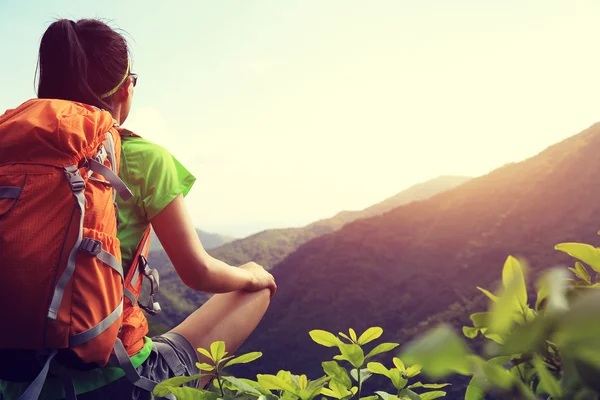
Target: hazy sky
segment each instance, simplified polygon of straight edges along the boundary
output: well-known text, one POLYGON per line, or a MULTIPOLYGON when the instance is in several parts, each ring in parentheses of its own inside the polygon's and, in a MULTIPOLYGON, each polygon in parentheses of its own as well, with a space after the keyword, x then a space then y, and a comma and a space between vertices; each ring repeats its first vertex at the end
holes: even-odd
POLYGON ((140 75, 128 127, 170 149, 199 179, 187 199, 196 226, 204 230, 240 236, 268 228, 303 225, 347 209, 362 209, 392 195, 413 184, 442 174, 481 175, 506 163, 523 159, 594 124, 600 115, 600 1, 517 0, 388 0, 293 0, 183 1, 115 0, 96 1, 50 0, 0 0, 0 110, 12 108, 35 95, 33 80, 40 37, 53 18, 103 17, 128 32, 134 56, 133 70, 140 75))

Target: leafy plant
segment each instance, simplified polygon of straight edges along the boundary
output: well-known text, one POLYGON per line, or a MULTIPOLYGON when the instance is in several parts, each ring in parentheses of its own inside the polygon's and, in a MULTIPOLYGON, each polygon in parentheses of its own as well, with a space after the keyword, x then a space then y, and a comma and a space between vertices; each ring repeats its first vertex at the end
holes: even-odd
POLYGON ((490 300, 489 311, 471 314, 473 326, 463 327, 463 335, 472 340, 481 334, 486 342, 482 357, 471 352, 463 339, 458 336, 450 326, 442 324, 407 345, 401 352, 401 357, 406 361, 421 364, 427 375, 437 379, 447 377, 452 374, 473 376, 465 394, 465 400, 480 400, 488 393, 508 399, 598 399, 600 391, 600 297, 598 278, 600 270, 600 249, 589 245, 577 243, 562 243, 555 248, 576 258, 575 267, 569 269, 576 277, 570 279, 565 268, 551 268, 536 281, 537 297, 532 309, 526 288, 526 268, 524 262, 508 256, 502 271, 502 285, 496 294, 478 287, 490 300), (592 279, 584 263, 596 271, 596 278, 592 279))
POLYGON ((421 365, 416 365, 406 368, 403 362, 395 356, 392 360, 395 368, 388 369, 382 364, 378 362, 368 362, 364 368, 366 362, 376 356, 394 350, 399 344, 385 342, 373 347, 366 355, 363 346, 381 337, 383 329, 379 327, 371 327, 358 337, 355 331, 350 327, 348 335, 340 331, 338 336, 323 330, 314 330, 309 332, 312 339, 317 343, 326 347, 337 347, 341 353, 335 356, 333 360, 344 361, 351 365, 350 373, 334 361, 322 362, 323 369, 332 379, 329 383, 329 388, 324 389, 322 394, 341 400, 346 400, 354 397, 361 400, 379 397, 384 400, 411 399, 433 399, 444 396, 446 393, 442 391, 428 392, 420 395, 411 390, 415 388, 439 389, 449 384, 425 384, 418 382, 407 387, 408 380, 418 375, 421 371, 421 365), (375 396, 361 397, 362 391, 362 384, 374 373, 388 377, 396 391, 395 395, 383 391, 376 391, 375 396), (354 379, 358 386, 353 385, 350 376, 354 379))

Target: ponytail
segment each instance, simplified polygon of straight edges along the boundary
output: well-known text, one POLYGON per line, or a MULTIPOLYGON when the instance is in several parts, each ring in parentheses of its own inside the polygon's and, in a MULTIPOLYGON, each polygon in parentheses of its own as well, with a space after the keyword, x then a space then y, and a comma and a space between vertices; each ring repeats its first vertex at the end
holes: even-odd
POLYGON ((102 94, 108 92, 121 82, 128 69, 129 61, 127 45, 125 39, 103 22, 96 20, 81 20, 77 22, 65 19, 61 19, 51 24, 42 37, 39 52, 39 75, 38 98, 55 98, 81 102, 111 111, 111 98, 102 98, 102 94))

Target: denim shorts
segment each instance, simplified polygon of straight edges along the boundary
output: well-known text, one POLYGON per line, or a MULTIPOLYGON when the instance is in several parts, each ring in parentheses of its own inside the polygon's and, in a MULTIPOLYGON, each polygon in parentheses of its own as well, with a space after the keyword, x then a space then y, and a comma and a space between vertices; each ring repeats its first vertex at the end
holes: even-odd
MULTIPOLYGON (((197 353, 189 341, 182 335, 172 332, 168 332, 152 338, 152 349, 148 359, 136 369, 140 375, 156 382, 160 382, 176 376, 191 376, 200 372, 195 364, 198 362, 197 353)), ((78 395, 78 400, 119 400, 123 399, 148 400, 152 399, 152 393, 133 385, 125 376, 108 385, 90 392, 78 395)), ((199 379, 185 384, 191 387, 198 387, 199 379)))

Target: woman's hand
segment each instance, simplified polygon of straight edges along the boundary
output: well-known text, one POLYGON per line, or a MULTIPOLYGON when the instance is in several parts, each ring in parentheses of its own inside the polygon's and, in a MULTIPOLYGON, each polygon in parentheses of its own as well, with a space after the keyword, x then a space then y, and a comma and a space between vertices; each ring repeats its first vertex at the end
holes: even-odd
POLYGON ((267 288, 271 291, 271 297, 276 293, 277 287, 274 277, 260 265, 254 262, 250 262, 238 267, 247 270, 252 273, 252 278, 250 284, 244 289, 250 291, 258 291, 267 288))

